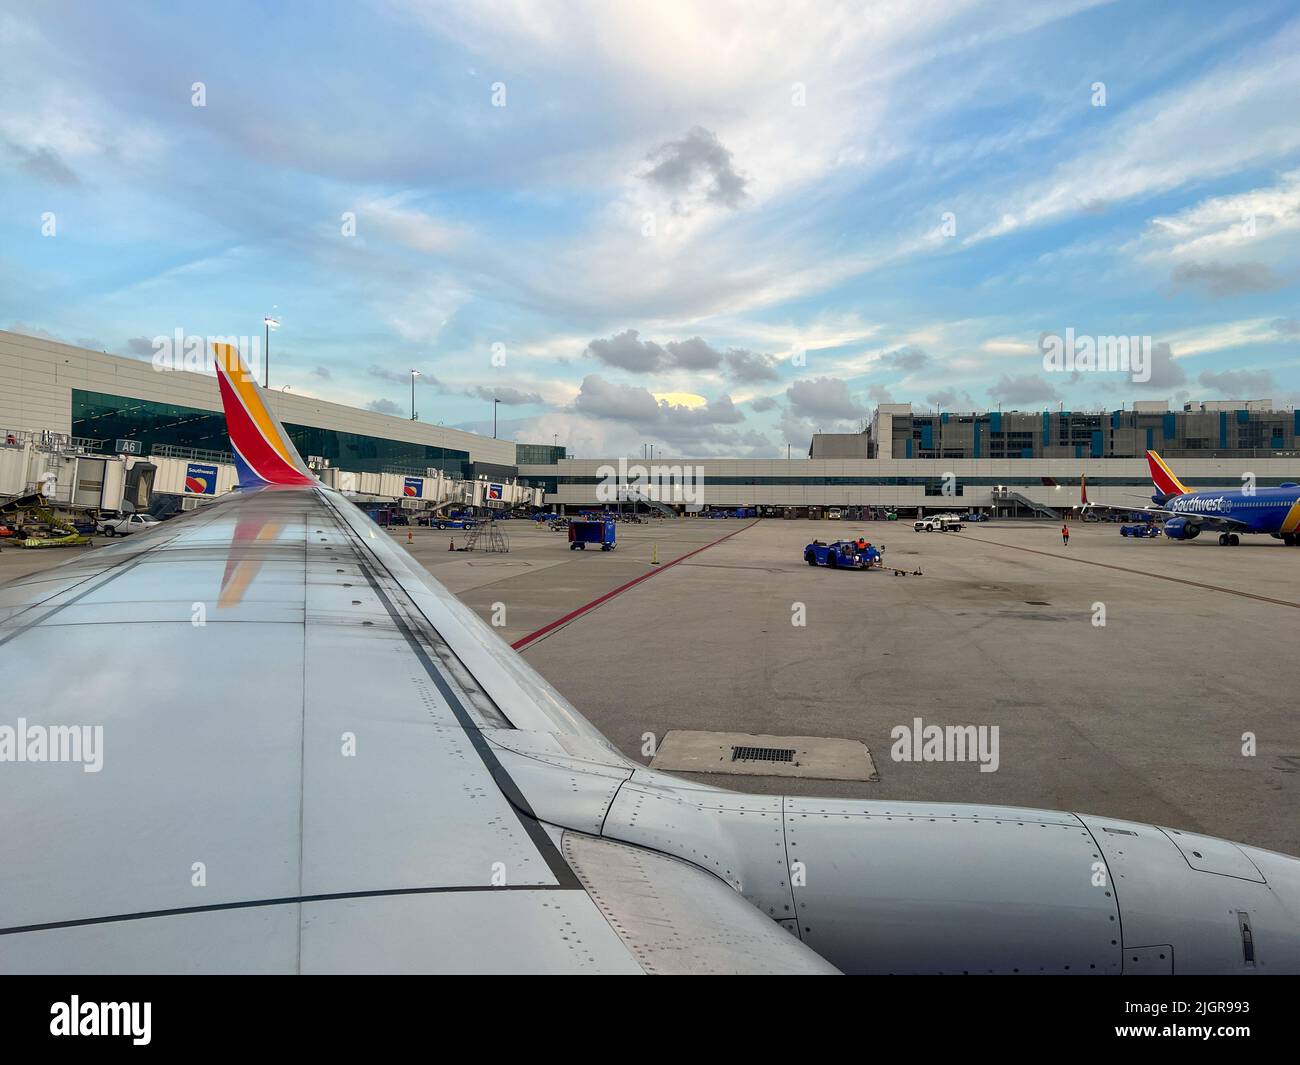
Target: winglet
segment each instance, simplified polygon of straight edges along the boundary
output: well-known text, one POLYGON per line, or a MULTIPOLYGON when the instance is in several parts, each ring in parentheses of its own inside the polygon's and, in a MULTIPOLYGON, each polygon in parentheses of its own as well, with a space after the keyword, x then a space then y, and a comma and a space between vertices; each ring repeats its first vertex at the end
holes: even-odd
POLYGON ((212 349, 231 443, 242 489, 258 488, 273 485, 311 486, 318 483, 305 464, 279 421, 266 403, 261 390, 247 370, 236 347, 223 343, 212 343, 212 349))
POLYGON ((1148 450, 1146 454, 1153 482, 1159 494, 1166 496, 1175 496, 1188 494, 1188 490, 1174 474, 1170 468, 1154 450, 1148 450))

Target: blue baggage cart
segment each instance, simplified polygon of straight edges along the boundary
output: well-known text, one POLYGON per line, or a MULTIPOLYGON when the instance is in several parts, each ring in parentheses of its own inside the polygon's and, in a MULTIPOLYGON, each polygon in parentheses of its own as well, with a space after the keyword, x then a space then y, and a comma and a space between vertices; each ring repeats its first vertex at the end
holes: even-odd
POLYGON ((570 550, 585 550, 588 544, 598 545, 603 552, 615 549, 615 523, 612 519, 594 520, 583 519, 571 521, 568 527, 568 537, 570 550))

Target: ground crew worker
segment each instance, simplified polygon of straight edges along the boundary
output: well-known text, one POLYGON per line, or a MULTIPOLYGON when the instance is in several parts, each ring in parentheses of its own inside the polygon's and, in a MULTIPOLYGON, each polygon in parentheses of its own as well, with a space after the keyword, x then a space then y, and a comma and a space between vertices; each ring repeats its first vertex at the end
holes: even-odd
POLYGON ((1068 546, 1069 538, 1070 534, 1068 524, 1063 524, 1061 532, 1063 540, 1063 546, 1068 546))

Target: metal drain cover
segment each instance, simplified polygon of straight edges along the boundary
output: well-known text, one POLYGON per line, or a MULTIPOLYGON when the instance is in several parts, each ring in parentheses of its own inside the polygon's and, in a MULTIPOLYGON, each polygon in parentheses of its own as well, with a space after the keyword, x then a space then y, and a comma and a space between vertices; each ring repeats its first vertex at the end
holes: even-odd
POLYGON ((777 748, 746 746, 732 746, 731 751, 731 761, 750 761, 793 762, 796 751, 794 748, 777 748))
POLYGON ((663 739, 651 764, 654 769, 679 772, 796 777, 816 779, 874 781, 878 778, 870 750, 859 741, 840 738, 760 735, 673 729, 663 739))

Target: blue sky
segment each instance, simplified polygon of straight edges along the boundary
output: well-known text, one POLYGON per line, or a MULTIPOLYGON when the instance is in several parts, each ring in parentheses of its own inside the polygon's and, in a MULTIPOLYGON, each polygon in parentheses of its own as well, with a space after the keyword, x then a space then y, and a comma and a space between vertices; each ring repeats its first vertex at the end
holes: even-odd
POLYGON ((0 10, 0 326, 147 359, 155 335, 255 335, 273 310, 272 385, 404 415, 414 366, 421 419, 490 432, 493 395, 501 398, 501 436, 567 445, 579 456, 634 454, 652 440, 667 454, 773 456, 806 449, 810 431, 853 429, 883 400, 947 409, 1111 409, 1138 399, 1271 398, 1287 408, 1300 402, 1300 12, 1294 3, 733 3, 354 0, 348 3, 6 3, 0 10), (1146 385, 1118 373, 1057 374, 1043 369, 1042 336, 1076 334, 1150 336, 1156 361, 1146 385))

